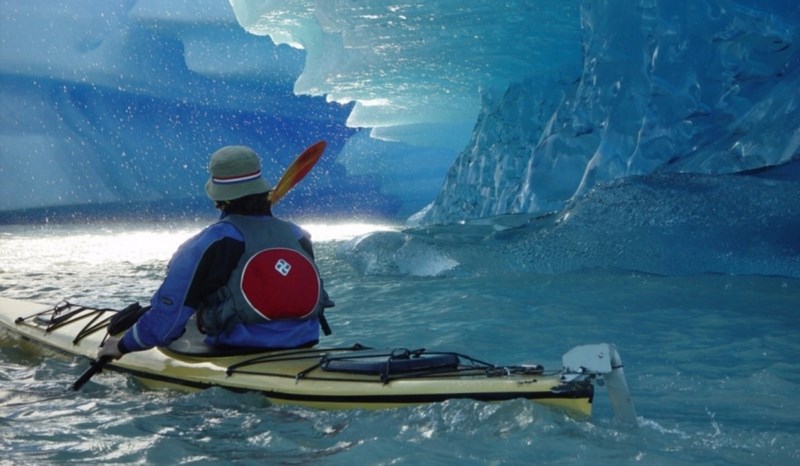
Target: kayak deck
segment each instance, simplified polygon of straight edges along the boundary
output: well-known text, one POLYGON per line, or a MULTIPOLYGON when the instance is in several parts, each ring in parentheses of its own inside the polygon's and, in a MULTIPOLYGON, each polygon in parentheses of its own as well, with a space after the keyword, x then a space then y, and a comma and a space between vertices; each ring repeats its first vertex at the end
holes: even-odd
MULTIPOLYGON (((495 365, 455 352, 403 348, 380 350, 358 344, 342 348, 307 348, 266 351, 262 349, 220 348, 210 347, 202 341, 203 336, 190 325, 185 335, 168 347, 133 353, 108 364, 107 369, 134 375, 149 387, 169 387, 193 390, 220 387, 236 391, 258 391, 277 404, 291 404, 328 409, 374 409, 398 407, 456 399, 470 399, 493 402, 521 398, 560 408, 574 416, 586 417, 591 414, 594 385, 590 379, 578 377, 566 380, 560 370, 546 372, 541 365, 495 365)), ((52 307, 0 298, 0 322, 14 334, 43 346, 74 356, 93 358, 106 335, 108 324, 117 311, 80 306, 64 302, 52 307)))

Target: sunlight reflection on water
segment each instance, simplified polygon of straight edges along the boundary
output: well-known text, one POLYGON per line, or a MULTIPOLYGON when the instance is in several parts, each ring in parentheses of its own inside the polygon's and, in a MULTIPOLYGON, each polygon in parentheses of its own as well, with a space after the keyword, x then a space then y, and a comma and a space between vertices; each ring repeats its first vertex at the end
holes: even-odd
MULTIPOLYGON (((147 301, 164 276, 168 261, 181 244, 206 227, 206 223, 187 221, 162 224, 123 223, 78 225, 74 224, 37 226, 25 225, 0 225, 0 290, 6 297, 52 301, 63 299, 78 300, 115 307, 125 305, 133 300, 147 301)), ((313 235, 316 255, 325 262, 335 244, 371 231, 391 229, 392 225, 366 222, 335 223, 308 221, 298 223, 313 235)))
MULTIPOLYGON (((178 224, 175 228, 166 229, 162 226, 117 225, 112 228, 103 228, 66 226, 32 230, 25 226, 1 226, 0 243, 3 250, 1 267, 22 270, 34 269, 46 264, 77 262, 90 265, 105 264, 111 261, 126 262, 136 265, 153 261, 167 261, 182 243, 201 230, 205 225, 178 224)), ((347 240, 369 232, 390 230, 395 228, 388 224, 368 223, 327 223, 311 221, 300 225, 311 233, 314 242, 322 242, 347 240)))
POLYGON ((340 241, 348 240, 367 233, 379 231, 390 231, 397 230, 399 227, 386 223, 370 223, 366 222, 344 223, 326 223, 311 221, 308 223, 301 223, 301 226, 309 232, 315 242, 340 241))

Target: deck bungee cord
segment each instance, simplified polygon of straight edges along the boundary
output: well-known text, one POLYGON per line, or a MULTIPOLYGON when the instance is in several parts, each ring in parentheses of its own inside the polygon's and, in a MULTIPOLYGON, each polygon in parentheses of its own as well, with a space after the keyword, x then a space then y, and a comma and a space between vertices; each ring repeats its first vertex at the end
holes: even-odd
MULTIPOLYGON (((246 355, 255 351, 267 353, 238 362, 227 367, 226 375, 243 374, 277 377, 289 377, 297 380, 314 378, 310 373, 317 369, 327 372, 378 375, 380 383, 409 378, 478 376, 491 377, 509 376, 513 374, 536 375, 554 375, 560 371, 553 370, 546 373, 542 365, 495 365, 462 353, 447 351, 429 351, 423 348, 415 349, 397 348, 389 350, 376 350, 371 347, 357 343, 348 347, 314 348, 291 350, 272 350, 245 348, 239 350, 225 349, 216 354, 213 350, 202 352, 185 352, 167 347, 170 352, 184 356, 227 357, 234 355, 246 355), (263 363, 276 363, 303 360, 320 355, 318 361, 293 375, 245 369, 263 363)), ((126 330, 135 323, 135 317, 140 316, 144 308, 136 302, 121 310, 109 308, 98 308, 77 304, 64 300, 49 309, 15 320, 16 325, 31 321, 45 325, 44 330, 49 333, 70 324, 87 319, 89 320, 73 339, 73 345, 98 331, 106 330, 108 334, 115 334, 126 330)), ((349 381, 353 380, 327 377, 323 380, 349 381)))

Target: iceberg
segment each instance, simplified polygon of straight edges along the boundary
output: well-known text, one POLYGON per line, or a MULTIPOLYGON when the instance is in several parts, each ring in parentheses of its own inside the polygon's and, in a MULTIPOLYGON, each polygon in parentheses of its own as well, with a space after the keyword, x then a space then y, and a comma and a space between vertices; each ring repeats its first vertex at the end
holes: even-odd
POLYGON ((505 2, 501 7, 493 0, 441 1, 406 3, 361 0, 338 2, 306 0, 296 1, 272 1, 230 0, 241 26, 253 34, 268 36, 277 44, 285 44, 307 51, 305 66, 295 85, 295 93, 324 96, 330 101, 355 103, 347 124, 356 127, 370 127, 374 137, 462 149, 467 142, 480 109, 480 95, 483 90, 504 88, 535 70, 544 74, 555 73, 564 64, 578 61, 580 57, 580 33, 578 21, 578 2, 505 2))
POLYGON ((790 174, 772 170, 744 175, 709 175, 673 173, 625 177, 594 187, 585 195, 571 201, 557 213, 543 215, 525 214, 502 215, 462 221, 458 224, 429 225, 397 231, 384 231, 360 236, 342 245, 337 253, 356 270, 367 275, 458 276, 501 277, 519 272, 550 274, 577 273, 588 270, 603 270, 612 273, 639 273, 672 276, 706 274, 766 275, 800 278, 800 195, 800 185, 797 181, 800 164, 793 164, 790 174))
POLYGON ((629 176, 662 173, 724 174, 783 164, 797 157, 800 144, 799 80, 797 42, 800 8, 796 2, 717 1, 700 3, 664 1, 630 2, 621 0, 550 2, 436 1, 414 4, 361 1, 271 1, 231 0, 239 22, 248 31, 307 51, 306 65, 295 86, 296 93, 325 96, 331 101, 355 103, 347 124, 373 128, 372 135, 415 142, 413 132, 427 141, 431 129, 446 123, 452 130, 440 132, 440 145, 457 148, 465 135, 451 126, 473 122, 468 143, 448 171, 442 189, 435 201, 416 221, 424 223, 446 223, 509 213, 544 213, 557 211, 598 184, 629 176))
MULTIPOLYGON (((416 191, 407 202, 396 184, 382 190, 382 179, 347 175, 347 168, 336 161, 350 137, 360 132, 344 125, 352 106, 326 102, 324 98, 295 95, 292 86, 303 68, 305 53, 287 46, 276 46, 241 29, 228 3, 210 0, 165 2, 156 1, 110 2, 36 0, 23 4, 0 0, 0 157, 0 212, 4 221, 70 216, 75 207, 111 206, 110 211, 145 209, 160 215, 208 207, 203 192, 209 154, 224 144, 250 144, 264 159, 267 176, 274 181, 302 148, 320 139, 328 141, 328 152, 314 172, 284 202, 288 209, 320 213, 370 213, 390 215, 418 210, 435 195, 436 187, 419 190, 428 197, 421 201, 416 191)), ((375 145, 350 143, 368 153, 395 154, 405 145, 376 140, 375 145)), ((442 160, 441 150, 431 149, 426 154, 442 160)))
POLYGON ((628 2, 607 1, 582 4, 583 60, 575 74, 552 77, 533 77, 509 87, 504 96, 485 102, 471 142, 448 172, 444 188, 425 218, 429 222, 443 223, 511 212, 555 212, 596 185, 629 176, 662 173, 725 174, 784 164, 796 159, 800 153, 800 56, 795 46, 800 22, 800 6, 786 2, 759 2, 758 7, 741 2, 643 2, 631 9, 628 2))
MULTIPOLYGON (((800 4, 786 0, 716 0, 705 2, 587 0, 545 1, 441 0, 411 3, 358 0, 234 0, 105 2, 37 0, 22 5, 3 0, 0 30, 0 173, 7 182, 0 185, 0 212, 65 205, 140 202, 160 204, 201 198, 208 154, 223 143, 250 143, 264 157, 273 180, 299 150, 318 139, 329 140, 328 154, 286 201, 286 206, 309 214, 411 216, 415 225, 451 224, 512 214, 540 216, 560 212, 598 188, 632 177, 687 174, 718 176, 752 173, 795 163, 800 153, 800 53, 797 48, 800 4)), ((796 170, 786 169, 784 177, 797 180, 796 170)))

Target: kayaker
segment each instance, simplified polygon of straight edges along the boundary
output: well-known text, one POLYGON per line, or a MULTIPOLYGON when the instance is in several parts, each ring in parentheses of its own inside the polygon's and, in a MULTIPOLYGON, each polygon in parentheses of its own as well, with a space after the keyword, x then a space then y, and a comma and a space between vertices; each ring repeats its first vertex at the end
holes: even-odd
POLYGON ((320 321, 328 333, 322 310, 331 305, 320 279, 309 234, 299 226, 272 216, 269 198, 270 185, 261 174, 261 159, 247 146, 226 146, 213 153, 209 165, 210 176, 204 189, 221 213, 221 219, 181 245, 169 262, 166 278, 152 298, 149 309, 122 337, 110 336, 98 352, 98 357, 120 358, 125 353, 167 346, 182 335, 192 316, 196 315, 197 325, 206 336, 206 344, 217 346, 259 348, 292 348, 313 346, 319 341, 320 321))

